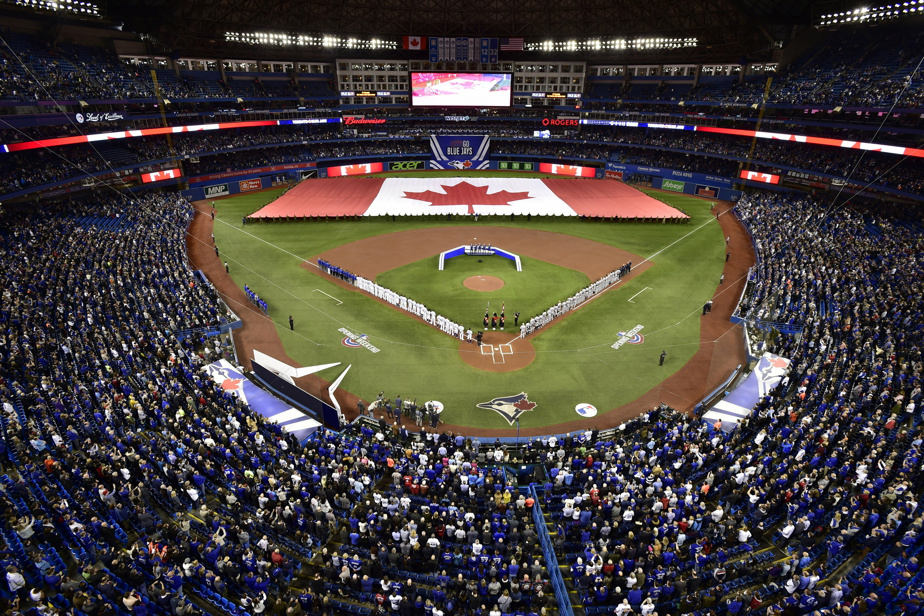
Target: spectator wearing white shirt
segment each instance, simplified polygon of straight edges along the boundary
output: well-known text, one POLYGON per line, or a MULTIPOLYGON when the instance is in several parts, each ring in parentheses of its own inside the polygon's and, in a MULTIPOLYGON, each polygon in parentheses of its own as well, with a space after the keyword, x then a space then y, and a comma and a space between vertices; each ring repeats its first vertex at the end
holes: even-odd
POLYGON ((738 538, 739 542, 743 544, 748 542, 753 534, 746 527, 742 527, 738 532, 738 538))

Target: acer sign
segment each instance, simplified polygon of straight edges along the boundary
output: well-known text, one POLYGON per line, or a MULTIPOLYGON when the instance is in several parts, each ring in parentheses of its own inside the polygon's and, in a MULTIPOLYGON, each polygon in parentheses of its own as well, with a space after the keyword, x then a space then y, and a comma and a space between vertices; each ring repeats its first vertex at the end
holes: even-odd
POLYGON ((539 171, 543 173, 548 173, 556 175, 561 175, 577 177, 595 177, 595 169, 591 167, 569 165, 549 163, 540 163, 539 167, 539 171))
POLYGON ((580 119, 570 119, 548 118, 543 118, 541 122, 543 126, 572 126, 576 127, 580 125, 580 119))
POLYGON ((780 184, 780 176, 773 174, 753 171, 749 171, 742 170, 739 177, 742 179, 763 183, 772 184, 780 184))
POLYGON ((395 162, 388 162, 389 170, 394 171, 419 170, 424 168, 424 161, 393 161, 395 162))
POLYGON ((142 183, 148 183, 157 182, 181 177, 182 174, 178 168, 169 169, 153 172, 145 173, 141 175, 142 183))
POLYGON ((362 175, 380 172, 383 172, 383 163, 379 162, 367 163, 329 167, 327 170, 328 177, 338 177, 362 175))
POLYGON ((262 179, 255 179, 243 180, 239 182, 240 190, 241 192, 245 192, 249 191, 258 190, 262 188, 262 179))
POLYGON ((345 116, 342 122, 346 125, 377 125, 386 123, 386 119, 382 118, 369 118, 349 116, 345 116))

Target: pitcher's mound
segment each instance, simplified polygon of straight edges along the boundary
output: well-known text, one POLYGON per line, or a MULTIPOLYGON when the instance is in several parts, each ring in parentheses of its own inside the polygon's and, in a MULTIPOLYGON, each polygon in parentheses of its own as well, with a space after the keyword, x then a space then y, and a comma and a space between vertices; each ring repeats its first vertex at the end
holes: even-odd
POLYGON ((463 283, 466 288, 476 291, 482 292, 495 291, 500 289, 505 286, 505 282, 501 279, 497 277, 484 275, 486 276, 471 276, 465 279, 463 283))

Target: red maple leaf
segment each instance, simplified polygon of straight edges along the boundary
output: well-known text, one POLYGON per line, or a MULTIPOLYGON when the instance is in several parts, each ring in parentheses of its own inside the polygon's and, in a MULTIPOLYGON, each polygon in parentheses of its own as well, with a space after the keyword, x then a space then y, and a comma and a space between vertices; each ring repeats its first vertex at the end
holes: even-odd
POLYGON ((780 358, 769 359, 769 363, 774 367, 779 368, 785 368, 788 364, 787 360, 780 358))
POLYGON ((243 379, 225 379, 221 384, 222 390, 232 390, 239 389, 243 379))
POLYGON ((514 407, 520 410, 525 411, 529 411, 533 409, 537 404, 529 401, 525 396, 523 399, 513 404, 514 407))
POLYGON ((524 192, 516 192, 500 191, 488 195, 488 186, 475 186, 467 182, 462 182, 453 186, 440 185, 445 194, 429 190, 422 192, 404 192, 404 198, 429 202, 431 206, 444 206, 467 205, 469 214, 474 214, 473 205, 502 205, 509 206, 511 201, 521 200, 531 198, 528 191, 524 192))

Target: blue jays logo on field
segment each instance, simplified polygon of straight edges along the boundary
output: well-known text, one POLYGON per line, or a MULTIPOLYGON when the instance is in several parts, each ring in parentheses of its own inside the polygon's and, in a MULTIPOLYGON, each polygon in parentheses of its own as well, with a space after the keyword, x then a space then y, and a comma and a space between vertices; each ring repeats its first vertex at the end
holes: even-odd
POLYGON ((620 331, 619 330, 618 335, 620 338, 630 336, 626 343, 631 344, 642 344, 644 341, 644 336, 639 333, 635 333, 633 336, 626 332, 620 331))
POLYGON ((358 339, 355 339, 349 336, 342 339, 341 344, 346 347, 353 348, 358 348, 362 346, 358 340, 369 340, 369 336, 365 334, 360 334, 358 339))
POLYGON ((492 410, 498 413, 512 425, 524 413, 528 411, 532 411, 538 404, 530 401, 526 392, 511 396, 494 398, 490 401, 477 404, 476 407, 492 410))

